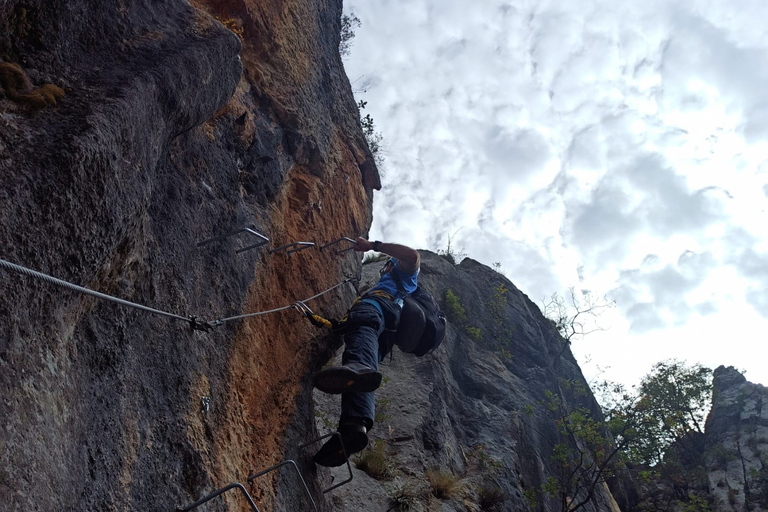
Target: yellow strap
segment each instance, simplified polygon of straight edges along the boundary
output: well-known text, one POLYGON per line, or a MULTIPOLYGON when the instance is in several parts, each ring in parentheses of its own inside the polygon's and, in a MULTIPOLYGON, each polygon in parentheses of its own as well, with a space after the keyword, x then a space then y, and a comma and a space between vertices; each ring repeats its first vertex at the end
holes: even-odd
POLYGON ((373 290, 368 292, 363 296, 376 296, 384 298, 388 300, 393 301, 395 300, 393 296, 386 292, 382 290, 373 290))
POLYGON ((312 314, 312 318, 316 321, 323 325, 325 327, 332 330, 332 326, 331 322, 324 318, 316 314, 312 314))

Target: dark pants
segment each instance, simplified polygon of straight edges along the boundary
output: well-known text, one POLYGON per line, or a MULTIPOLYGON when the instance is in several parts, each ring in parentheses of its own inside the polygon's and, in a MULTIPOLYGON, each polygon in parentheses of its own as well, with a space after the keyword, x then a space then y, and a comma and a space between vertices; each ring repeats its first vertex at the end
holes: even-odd
MULTIPOLYGON (((382 299, 377 301, 382 309, 383 313, 374 305, 365 301, 357 302, 349 312, 344 334, 345 350, 342 356, 342 364, 354 362, 363 364, 378 371, 379 362, 384 358, 391 348, 379 343, 379 338, 387 327, 391 329, 396 326, 399 313, 399 308, 390 301, 382 299)), ((340 425, 352 419, 357 420, 362 419, 367 429, 372 428, 375 414, 375 403, 374 392, 367 393, 342 393, 340 425)))

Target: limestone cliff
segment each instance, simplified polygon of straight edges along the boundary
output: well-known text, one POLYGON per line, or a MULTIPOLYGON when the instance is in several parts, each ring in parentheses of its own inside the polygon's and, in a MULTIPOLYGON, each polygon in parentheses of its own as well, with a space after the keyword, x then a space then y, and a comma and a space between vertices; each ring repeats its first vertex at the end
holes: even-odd
MULTIPOLYGON (((546 404, 548 390, 570 404, 599 413, 593 397, 563 389, 563 382, 585 383, 574 357, 536 306, 505 277, 469 259, 456 266, 426 251, 421 278, 445 308, 452 299, 462 305, 467 320, 451 323, 442 348, 422 359, 398 353, 383 365, 388 380, 379 393, 379 419, 371 437, 387 457, 388 481, 376 481, 354 468, 354 481, 325 495, 321 491, 344 474, 314 467, 304 443, 334 428, 337 399, 311 392, 311 375, 330 358, 342 341, 313 327, 291 308, 198 330, 186 317, 208 321, 280 308, 351 279, 360 287, 375 278, 376 265, 362 268, 354 253, 319 247, 338 238, 365 234, 370 226, 372 196, 381 184, 338 52, 342 0, 5 0, 0 6, 0 57, 7 72, 0 95, 0 259, 170 314, 173 318, 99 299, 0 268, 0 510, 166 511, 185 506, 217 489, 285 460, 295 460, 320 510, 387 510, 395 496, 425 510, 490 510, 495 491, 497 510, 558 510, 558 503, 534 493, 554 472, 551 449, 562 439, 546 404), (423 492, 431 475, 456 478, 456 491, 440 498, 423 492), (247 232, 199 245, 249 226, 270 239, 261 248, 239 252, 257 240, 247 232), (317 245, 294 253, 278 249, 296 241, 317 245), (35 104, 23 100, 25 93, 40 96, 35 104)), ((711 489, 722 510, 760 510, 764 494, 762 390, 729 371, 718 370, 715 403, 708 425, 711 489)), ((297 475, 288 467, 261 477, 249 489, 261 511, 292 511, 312 509, 297 475)), ((633 502, 629 482, 617 480, 599 487, 585 511, 629 509, 633 502)), ((309 306, 329 316, 341 316, 358 292, 346 283, 313 300, 309 306)), ((250 510, 242 495, 231 492, 204 505, 205 510, 250 510)))
POLYGON ((749 382, 735 369, 721 366, 715 370, 713 403, 706 425, 706 459, 709 490, 712 496, 714 510, 726 512, 739 512, 762 511, 768 509, 768 411, 764 410, 764 404, 768 403, 768 391, 764 386, 749 382))
MULTIPOLYGON (((3 92, 0 101, 0 258, 104 293, 184 317, 194 315, 209 320, 283 306, 326 289, 358 271, 359 263, 352 254, 312 249, 292 254, 267 251, 296 241, 326 243, 339 237, 364 234, 370 225, 372 192, 380 183, 361 130, 353 96, 338 53, 341 0, 232 1, 136 0, 7 0, 0 4, 0 59, 19 65, 32 85, 53 84, 67 93, 52 106, 32 110, 3 92), (246 235, 198 247, 198 242, 251 225, 271 240, 269 246, 236 254, 254 239, 246 235)), ((5 511, 52 510, 170 510, 294 454, 291 430, 309 410, 307 380, 323 351, 316 330, 292 310, 225 324, 209 332, 193 331, 188 323, 84 296, 38 280, 0 270, 0 508, 5 511)), ((272 473, 252 490, 262 510, 297 510, 291 488, 277 501, 277 477, 272 473)), ((347 284, 310 304, 337 315, 356 295, 347 284)), ((212 509, 243 506, 240 496, 228 496, 211 505, 212 509)))

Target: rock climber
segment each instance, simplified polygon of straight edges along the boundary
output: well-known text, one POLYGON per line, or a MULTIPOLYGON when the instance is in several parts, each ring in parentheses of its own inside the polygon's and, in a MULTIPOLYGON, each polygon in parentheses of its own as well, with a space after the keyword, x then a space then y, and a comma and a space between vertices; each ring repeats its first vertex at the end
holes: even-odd
MULTIPOLYGON (((382 274, 377 284, 363 295, 349 311, 343 327, 345 347, 342 357, 342 365, 321 370, 314 378, 314 384, 317 389, 330 394, 341 394, 341 412, 338 429, 347 455, 362 451, 368 444, 368 433, 374 424, 374 392, 380 385, 383 376, 378 370, 378 365, 392 348, 385 343, 380 343, 380 337, 385 330, 394 331, 397 327, 404 298, 416 290, 420 261, 420 253, 409 247, 394 243, 374 242, 358 237, 353 247, 358 253, 373 250, 391 256, 390 260, 382 270, 382 274)), ((338 436, 333 436, 320 449, 313 458, 317 465, 334 467, 344 464, 346 459, 338 436)))

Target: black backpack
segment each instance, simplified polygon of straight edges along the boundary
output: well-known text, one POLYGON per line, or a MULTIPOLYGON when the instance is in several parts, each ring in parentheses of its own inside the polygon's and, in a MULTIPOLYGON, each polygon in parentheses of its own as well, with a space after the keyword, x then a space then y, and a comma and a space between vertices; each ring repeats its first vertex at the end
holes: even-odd
MULTIPOLYGON (((412 294, 408 295, 398 274, 394 272, 393 277, 401 293, 405 295, 398 325, 395 332, 388 332, 385 342, 390 349, 394 344, 404 352, 412 353, 420 357, 433 351, 441 344, 445 334, 446 318, 431 294, 419 286, 412 294)), ((380 272, 385 273, 389 265, 385 265, 380 272)))
POLYGON ((430 293, 419 286, 411 295, 405 298, 397 330, 393 333, 390 343, 398 346, 403 352, 412 353, 419 357, 432 352, 440 345, 444 337, 446 324, 445 316, 430 293))

